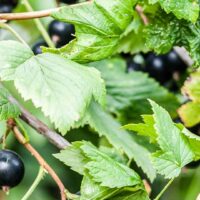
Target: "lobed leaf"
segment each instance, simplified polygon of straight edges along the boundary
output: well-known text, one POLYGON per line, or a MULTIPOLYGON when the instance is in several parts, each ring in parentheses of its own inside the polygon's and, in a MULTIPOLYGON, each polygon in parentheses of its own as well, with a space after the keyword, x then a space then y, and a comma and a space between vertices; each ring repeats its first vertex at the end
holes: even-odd
POLYGON ((95 68, 88 68, 66 59, 58 55, 48 53, 34 56, 32 50, 18 42, 12 41, 2 41, 0 44, 0 59, 1 63, 0 70, 0 78, 4 81, 13 80, 16 87, 25 100, 32 100, 35 106, 41 108, 45 115, 49 116, 51 121, 54 122, 56 127, 64 134, 79 120, 81 119, 90 103, 93 97, 98 102, 102 103, 104 98, 105 92, 104 83, 100 76, 100 74, 95 68))
POLYGON ((133 7, 137 1, 133 0, 123 0, 125 1, 117 0, 94 0, 94 1, 76 5, 77 6, 69 6, 61 8, 59 11, 52 13, 52 17, 58 20, 70 23, 75 25, 76 33, 76 39, 75 39, 65 46, 59 49, 48 49, 44 48, 44 51, 60 54, 68 58, 80 63, 85 63, 103 59, 108 57, 112 55, 116 48, 122 34, 131 21, 133 17, 133 7))

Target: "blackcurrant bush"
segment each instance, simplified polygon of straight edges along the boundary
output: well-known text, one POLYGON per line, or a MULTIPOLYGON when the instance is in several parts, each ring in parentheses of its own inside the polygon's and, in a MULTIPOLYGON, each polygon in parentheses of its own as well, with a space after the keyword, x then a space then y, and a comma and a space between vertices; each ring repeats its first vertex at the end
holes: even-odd
POLYGON ((169 69, 166 62, 165 57, 163 55, 157 56, 155 54, 151 54, 147 57, 146 61, 146 65, 145 70, 150 76, 154 78, 159 82, 162 84, 168 81, 172 78, 172 74, 169 69))
POLYGON ((143 71, 144 69, 145 60, 144 59, 142 55, 141 54, 137 54, 133 56, 127 60, 127 70, 128 72, 133 71, 143 71))
POLYGON ((77 3, 77 0, 61 0, 61 2, 68 4, 73 4, 77 3))
POLYGON ((0 13, 11 13, 13 8, 12 6, 5 4, 1 5, 0 3, 0 13))
POLYGON ((48 30, 51 37, 54 43, 56 43, 56 46, 59 47, 60 47, 70 42, 74 37, 73 35, 75 32, 74 26, 71 24, 66 23, 55 20, 53 20, 49 25, 49 30, 48 30))
POLYGON ((0 0, 0 5, 7 5, 12 6, 12 8, 16 7, 18 3, 18 0, 0 0))
POLYGON ((179 72, 183 72, 187 69, 187 65, 182 61, 177 53, 173 50, 171 51, 167 54, 166 55, 166 59, 168 67, 172 72, 178 71, 179 72))
POLYGON ((35 55, 41 54, 42 53, 41 46, 47 46, 47 45, 45 41, 39 41, 37 42, 33 45, 32 50, 33 51, 35 55))
POLYGON ((8 150, 1 150, 0 153, 0 186, 1 188, 5 187, 9 188, 13 187, 17 185, 22 181, 24 174, 25 168, 24 170, 24 165, 21 159, 15 152, 8 150))

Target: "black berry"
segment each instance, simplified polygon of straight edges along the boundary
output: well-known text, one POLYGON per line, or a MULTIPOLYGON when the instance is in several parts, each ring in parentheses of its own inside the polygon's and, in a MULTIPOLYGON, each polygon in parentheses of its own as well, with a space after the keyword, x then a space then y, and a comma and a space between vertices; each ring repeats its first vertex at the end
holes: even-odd
POLYGON ((187 168, 194 169, 200 166, 200 160, 196 161, 194 161, 186 165, 187 168))
POLYGON ((60 47, 70 42, 74 37, 73 35, 75 32, 74 26, 71 24, 66 23, 55 20, 53 20, 49 25, 49 33, 53 41, 56 45, 58 47, 60 47))
POLYGON ((1 5, 0 3, 0 13, 11 13, 13 8, 12 6, 5 4, 1 5))
POLYGON ((167 54, 166 53, 166 58, 167 64, 169 68, 172 72, 178 71, 179 72, 183 72, 187 69, 187 65, 182 61, 177 53, 173 50, 172 51, 167 54))
POLYGON ((143 56, 140 54, 136 54, 138 55, 133 56, 127 60, 127 70, 128 72, 133 71, 142 71, 144 70, 144 66, 145 62, 143 56))
POLYGON ((61 0, 61 2, 68 4, 73 4, 77 3, 77 0, 61 0))
POLYGON ((16 7, 18 3, 18 0, 0 0, 0 6, 3 5, 7 5, 12 6, 12 8, 16 7))
POLYGON ((162 84, 168 81, 172 78, 172 74, 169 69, 166 61, 164 56, 163 55, 157 56, 153 54, 151 54, 147 57, 146 61, 146 65, 145 70, 150 76, 154 78, 159 82, 162 84))
POLYGON ((45 41, 39 41, 37 42, 33 45, 32 50, 33 51, 35 55, 41 54, 42 53, 41 46, 47 46, 47 45, 45 41))
POLYGON ((8 150, 1 150, 0 153, 0 186, 1 188, 6 187, 10 188, 15 186, 19 184, 22 180, 24 175, 25 168, 24 170, 24 165, 21 159, 15 152, 8 150))

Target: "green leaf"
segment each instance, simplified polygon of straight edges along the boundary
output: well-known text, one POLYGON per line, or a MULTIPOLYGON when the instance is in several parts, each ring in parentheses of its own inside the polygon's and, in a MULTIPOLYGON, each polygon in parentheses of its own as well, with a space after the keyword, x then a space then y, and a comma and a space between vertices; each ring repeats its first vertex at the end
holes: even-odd
POLYGON ((134 159, 137 165, 143 169, 144 173, 146 173, 150 180, 153 181, 156 175, 155 170, 152 165, 150 158, 150 152, 144 147, 136 142, 134 138, 127 132, 121 128, 121 124, 116 121, 112 116, 104 111, 103 110, 100 106, 95 103, 92 103, 85 118, 85 124, 86 122, 101 136, 105 136, 108 140, 110 144, 111 144, 117 149, 124 152, 129 158, 130 159, 134 159))
POLYGON ((168 52, 175 46, 180 46, 185 47, 185 48, 189 53, 194 62, 194 65, 198 66, 200 63, 200 57, 199 53, 200 47, 200 40, 198 36, 199 36, 200 32, 200 19, 198 19, 196 23, 192 23, 185 20, 179 20, 176 18, 171 14, 167 14, 161 11, 159 11, 156 15, 150 16, 151 20, 150 24, 144 29, 144 33, 146 40, 146 44, 149 49, 154 51, 159 54, 163 54, 168 52))
POLYGON ((190 144, 190 146, 192 150, 195 155, 195 160, 199 160, 200 158, 200 137, 194 134, 187 129, 181 124, 179 124, 177 125, 181 128, 180 129, 184 135, 185 135, 188 140, 190 144))
POLYGON ((123 0, 125 1, 117 0, 94 0, 94 1, 74 6, 69 6, 61 8, 59 11, 52 13, 52 17, 58 20, 70 23, 75 25, 76 33, 76 38, 71 42, 65 46, 59 49, 43 49, 46 51, 57 53, 62 55, 77 62, 81 63, 85 63, 89 62, 103 59, 108 57, 114 53, 119 42, 120 38, 124 31, 130 23, 133 17, 133 7, 137 1, 133 0, 123 0))
POLYGON ((16 118, 20 115, 20 111, 17 105, 11 103, 8 98, 9 98, 9 93, 6 89, 1 86, 0 87, 0 121, 9 119, 10 118, 16 118))
POLYGON ((139 15, 135 10, 133 13, 134 14, 134 18, 132 22, 127 28, 126 30, 119 41, 118 50, 119 53, 123 52, 124 53, 128 53, 132 54, 142 52, 147 52, 148 50, 147 46, 145 44, 145 38, 143 32, 144 27, 144 23, 139 15))
POLYGON ((84 143, 81 147, 81 148, 84 153, 91 161, 90 161, 84 166, 89 170, 89 174, 92 176, 94 181, 101 183, 101 186, 105 186, 111 188, 119 188, 127 186, 132 186, 137 185, 141 183, 141 180, 137 173, 135 172, 131 169, 126 166, 119 163, 115 161, 105 154, 101 152, 92 145, 84 143))
POLYGON ((103 187, 98 184, 92 180, 92 179, 89 175, 85 175, 87 176, 84 176, 81 186, 81 195, 80 200, 89 200, 87 199, 94 200, 113 200, 117 199, 124 200, 149 200, 149 198, 146 192, 140 188, 138 187, 133 187, 115 188, 111 188, 103 187))
POLYGON ((86 158, 82 152, 80 148, 82 144, 82 142, 75 142, 70 146, 66 148, 67 149, 61 151, 61 152, 57 154, 53 154, 55 155, 53 156, 62 162, 66 165, 71 167, 72 170, 78 172, 80 174, 84 174, 84 170, 86 162, 86 158))
POLYGON ((125 128, 127 130, 135 131, 136 132, 140 135, 144 136, 148 136, 149 137, 151 142, 154 143, 156 142, 157 136, 156 132, 154 128, 155 121, 154 120, 152 115, 144 115, 142 116, 144 123, 134 124, 129 124, 122 127, 125 128))
POLYGON ((199 15, 199 4, 198 0, 179 0, 178 2, 173 0, 149 0, 150 5, 151 4, 154 4, 158 2, 163 9, 168 13, 172 12, 178 19, 184 19, 192 22, 196 22, 197 19, 199 15))
POLYGON ((110 188, 101 186, 97 183, 88 175, 87 175, 85 176, 84 176, 82 181, 81 188, 81 195, 80 200, 89 200, 87 199, 94 200, 102 200, 108 198, 120 190, 119 188, 110 188))
POLYGON ((32 100, 35 106, 41 108, 45 115, 49 116, 51 121, 54 122, 56 127, 64 134, 79 120, 81 119, 90 103, 93 97, 98 102, 102 103, 104 98, 105 92, 104 84, 99 72, 93 68, 88 68, 66 59, 58 55, 48 53, 34 56, 32 50, 18 42, 12 41, 2 41, 0 44, 0 60, 1 64, 0 69, 0 78, 5 81, 9 80, 13 80, 16 87, 25 100, 32 100))
POLYGON ((194 156, 194 154, 191 148, 189 143, 181 133, 181 132, 178 127, 176 127, 169 115, 165 110, 154 102, 150 101, 152 108, 154 114, 153 115, 155 121, 155 125, 154 125, 156 132, 158 135, 157 141, 159 145, 161 150, 153 154, 153 161, 155 166, 159 173, 170 179, 171 178, 177 177, 180 173, 181 172, 181 168, 193 160, 194 156))
POLYGON ((184 123, 187 127, 191 127, 199 123, 200 121, 200 94, 199 90, 200 80, 200 72, 198 71, 194 73, 193 73, 190 78, 186 81, 183 88, 182 87, 183 94, 189 97, 192 101, 185 104, 181 106, 178 111, 181 118, 184 123))
POLYGON ((182 121, 184 122, 185 126, 190 127, 192 127, 196 125, 200 122, 200 102, 189 102, 185 104, 180 107, 178 111, 182 121))
POLYGON ((171 114, 175 114, 179 104, 177 98, 173 94, 169 93, 166 89, 162 87, 153 79, 148 77, 147 74, 139 72, 134 72, 126 73, 126 64, 124 60, 119 58, 112 58, 114 59, 109 59, 98 62, 91 63, 90 66, 96 67, 101 73, 104 80, 105 80, 107 92, 107 106, 108 110, 112 112, 117 113, 122 110, 127 108, 128 112, 130 112, 132 119, 134 115, 137 119, 139 115, 145 112, 150 111, 150 107, 146 99, 149 98, 156 101, 160 104, 164 106, 171 114), (130 107, 132 107, 133 111, 130 111, 130 107), (138 110, 136 113, 136 109, 138 110))
POLYGON ((124 165, 114 160, 104 153, 99 150, 93 145, 88 142, 85 141, 81 142, 75 142, 64 150, 54 156, 67 165, 68 165, 74 170, 84 175, 88 173, 92 178, 96 182, 100 183, 101 186, 112 188, 119 188, 123 187, 128 186, 142 185, 141 179, 137 173, 131 169, 124 165), (80 169, 77 168, 80 163, 80 169))

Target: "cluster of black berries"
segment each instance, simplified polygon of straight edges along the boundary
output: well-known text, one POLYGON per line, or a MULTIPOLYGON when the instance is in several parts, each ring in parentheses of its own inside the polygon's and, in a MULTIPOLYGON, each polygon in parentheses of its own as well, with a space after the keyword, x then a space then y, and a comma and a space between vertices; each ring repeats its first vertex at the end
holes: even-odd
MULTIPOLYGON (((70 24, 55 20, 54 20, 49 24, 48 31, 48 32, 52 40, 55 44, 56 47, 59 48, 65 45, 71 41, 73 39, 74 39, 75 30, 73 25, 71 24, 70 24)), ((40 54, 42 53, 41 48, 41 46, 47 46, 46 42, 44 40, 40 40, 33 45, 32 49, 35 55, 40 54)), ((78 2, 75 0, 61 0, 61 2, 68 4, 74 4, 78 2)))
POLYGON ((0 188, 6 191, 13 187, 14 187, 19 184, 22 180, 24 176, 24 172, 25 170, 23 162, 19 156, 14 152, 9 150, 1 150, 0 153, 0 188))
POLYGON ((18 2, 18 0, 0 0, 0 13, 11 13, 13 9, 17 6, 18 2))
POLYGON ((133 56, 129 57, 126 57, 127 63, 127 68, 128 72, 131 71, 142 71, 148 73, 150 77, 151 77, 158 81, 160 84, 165 85, 169 82, 175 81, 174 79, 174 75, 177 74, 179 75, 185 72, 187 68, 186 64, 182 61, 177 53, 173 50, 168 53, 169 54, 161 55, 155 55, 154 53, 142 54, 137 54, 133 56))
MULTIPOLYGON (((70 42, 74 37, 75 31, 74 26, 71 24, 70 24, 55 20, 53 20, 49 25, 48 31, 50 36, 52 40, 55 44, 56 47, 59 48, 70 42)), ((46 41, 38 41, 33 45, 32 49, 35 55, 42 53, 41 48, 41 46, 46 46, 48 45, 44 42, 46 41)))

